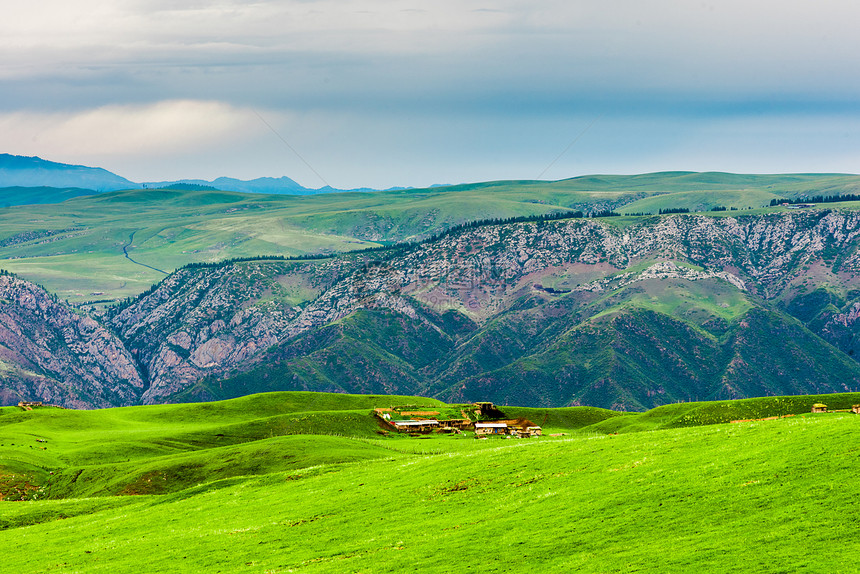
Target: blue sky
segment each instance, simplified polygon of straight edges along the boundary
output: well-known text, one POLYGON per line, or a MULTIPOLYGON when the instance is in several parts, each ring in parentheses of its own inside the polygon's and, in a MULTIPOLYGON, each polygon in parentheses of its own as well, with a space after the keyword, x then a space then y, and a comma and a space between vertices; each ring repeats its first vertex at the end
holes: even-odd
POLYGON ((498 179, 558 179, 591 173, 635 173, 663 170, 716 170, 742 172, 860 172, 860 34, 860 5, 850 1, 752 1, 612 0, 590 1, 357 0, 295 1, 42 0, 5 6, 0 37, 0 152, 39 156, 56 161, 101 166, 137 181, 189 178, 288 176, 309 187, 412 186, 498 179))

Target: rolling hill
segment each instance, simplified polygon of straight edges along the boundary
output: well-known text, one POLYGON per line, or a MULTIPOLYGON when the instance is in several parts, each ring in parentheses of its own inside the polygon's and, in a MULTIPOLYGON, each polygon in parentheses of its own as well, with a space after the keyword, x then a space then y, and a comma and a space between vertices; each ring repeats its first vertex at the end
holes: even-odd
POLYGON ((21 205, 46 204, 52 204, 59 203, 75 197, 94 194, 98 192, 92 190, 79 188, 33 187, 0 187, 0 205, 4 208, 21 205))
MULTIPOLYGON (((276 392, 217 403, 136 407, 85 412, 40 408, 25 412, 15 407, 0 408, 0 538, 10 550, 3 568, 14 572, 139 570, 141 555, 151 570, 210 572, 384 572, 415 568, 426 572, 523 570, 571 571, 716 572, 850 571, 857 492, 853 461, 859 417, 851 413, 808 414, 809 407, 823 396, 789 397, 671 405, 639 414, 622 414, 581 407, 566 409, 507 409, 509 417, 527 415, 542 422, 550 435, 526 440, 476 440, 464 435, 383 435, 369 411, 379 405, 434 403, 426 398, 276 392), (731 423, 732 417, 776 419, 731 423)), ((857 393, 825 397, 836 409, 860 401, 857 393)))

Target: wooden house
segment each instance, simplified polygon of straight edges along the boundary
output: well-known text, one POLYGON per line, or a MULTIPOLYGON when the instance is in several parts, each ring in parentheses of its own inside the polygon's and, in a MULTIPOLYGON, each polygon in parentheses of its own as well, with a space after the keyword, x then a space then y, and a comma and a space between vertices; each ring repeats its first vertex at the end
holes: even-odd
POLYGON ((851 411, 856 414, 860 414, 860 405, 853 405, 851 411))
POLYGON ((822 403, 816 403, 812 405, 811 413, 826 413, 827 411, 827 405, 822 403))

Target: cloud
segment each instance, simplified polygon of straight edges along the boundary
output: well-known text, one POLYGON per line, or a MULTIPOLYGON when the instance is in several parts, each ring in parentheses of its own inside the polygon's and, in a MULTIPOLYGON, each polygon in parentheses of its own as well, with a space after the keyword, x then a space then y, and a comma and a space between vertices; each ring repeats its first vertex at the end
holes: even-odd
POLYGON ((0 24, 0 47, 8 64, 0 67, 0 110, 30 106, 35 92, 42 106, 50 105, 49 92, 77 106, 205 97, 205 93, 236 105, 273 105, 276 99, 286 106, 361 106, 370 101, 386 106, 421 108, 425 100, 465 109, 510 98, 527 114, 551 101, 587 102, 620 100, 623 105, 677 99, 708 103, 727 100, 833 98, 847 101, 860 99, 860 35, 854 34, 854 22, 860 20, 860 4, 839 0, 816 4, 801 0, 694 2, 674 0, 539 1, 527 3, 503 0, 488 4, 481 0, 391 1, 383 0, 156 1, 120 0, 115 2, 47 0, 39 3, 17 3, 0 24))
MULTIPOLYGON (((748 169, 757 157, 766 170, 769 154, 734 153, 742 149, 770 150, 792 141, 790 157, 802 159, 804 141, 811 165, 831 165, 836 154, 826 142, 840 121, 853 127, 860 114, 860 38, 854 29, 860 18, 860 4, 853 1, 642 0, 493 0, 164 0, 47 0, 11 4, 0 23, 0 142, 8 151, 122 166, 134 178, 165 179, 194 164, 196 176, 288 175, 313 186, 320 182, 286 151, 250 110, 259 110, 335 186, 415 184, 500 177, 534 177, 591 119, 604 117, 587 136, 593 144, 579 162, 560 161, 551 175, 560 177, 592 169, 689 168, 689 143, 705 133, 715 144, 701 148, 700 165, 710 153, 720 169, 748 169), (628 126, 648 126, 650 144, 634 145, 645 137, 628 126), (733 139, 713 125, 749 138, 733 139)), ((840 136, 841 149, 856 150, 857 135, 840 136)))
POLYGON ((261 132, 259 121, 252 111, 213 101, 178 100, 142 105, 111 105, 83 111, 43 113, 37 112, 19 112, 0 114, 0 147, 17 153, 72 160, 101 157, 108 160, 115 156, 159 157, 182 153, 192 153, 211 148, 227 138, 240 140, 261 132))

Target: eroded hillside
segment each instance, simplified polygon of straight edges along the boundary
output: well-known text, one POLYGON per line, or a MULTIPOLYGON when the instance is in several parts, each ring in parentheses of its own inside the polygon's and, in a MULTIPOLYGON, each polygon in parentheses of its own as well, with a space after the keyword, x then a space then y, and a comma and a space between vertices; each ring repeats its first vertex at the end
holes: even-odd
POLYGON ((389 250, 306 261, 255 261, 181 269, 132 303, 112 311, 103 319, 133 357, 143 382, 136 399, 144 403, 222 398, 263 390, 315 390, 425 394, 448 400, 491 400, 501 403, 548 406, 582 404, 639 410, 681 400, 852 390, 860 386, 860 365, 853 358, 860 305, 858 240, 860 215, 850 211, 826 210, 729 217, 680 215, 645 218, 574 219, 480 226, 445 235, 439 240, 389 250))
POLYGON ((105 407, 136 403, 145 387, 136 363, 119 338, 91 317, 77 313, 37 286, 11 276, 0 276, 0 373, 3 381, 0 397, 6 405, 31 397, 47 402, 78 408, 105 407))

